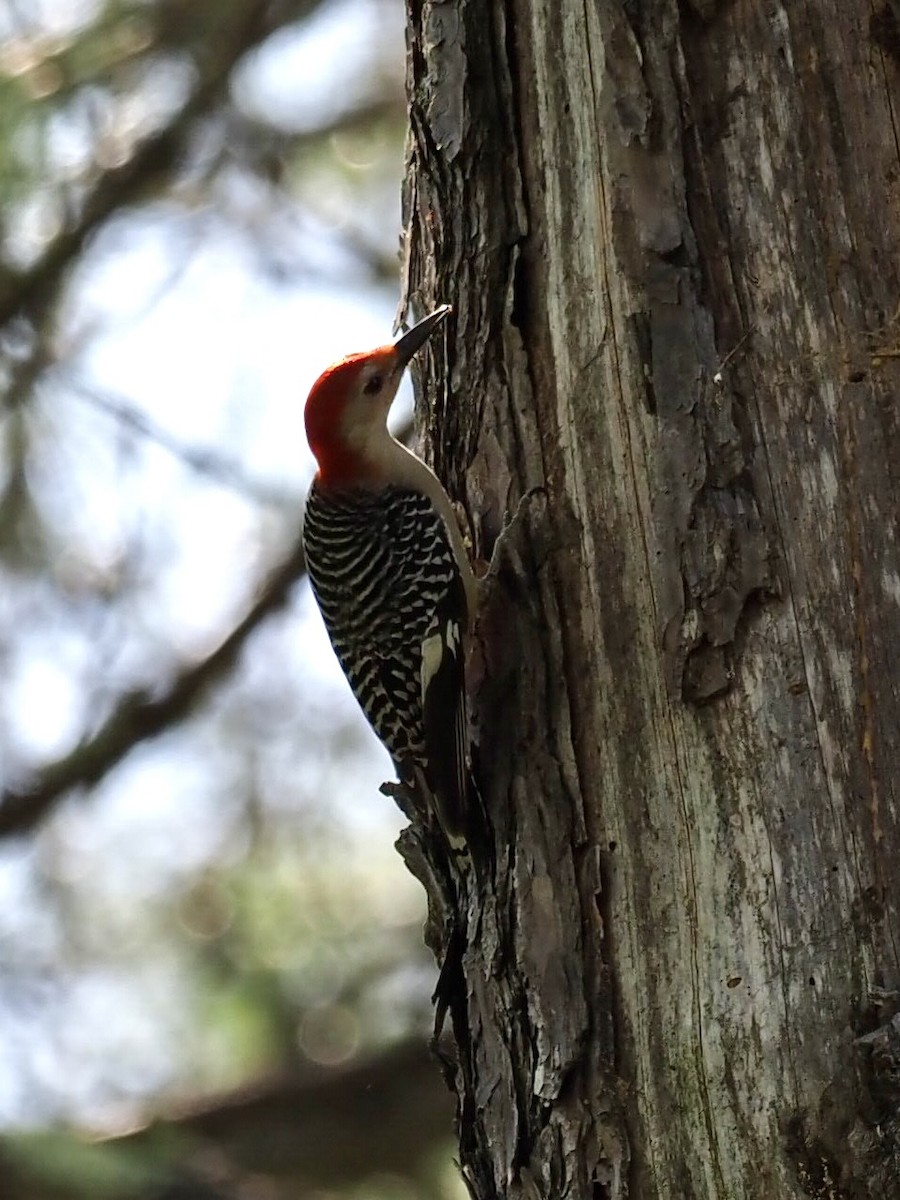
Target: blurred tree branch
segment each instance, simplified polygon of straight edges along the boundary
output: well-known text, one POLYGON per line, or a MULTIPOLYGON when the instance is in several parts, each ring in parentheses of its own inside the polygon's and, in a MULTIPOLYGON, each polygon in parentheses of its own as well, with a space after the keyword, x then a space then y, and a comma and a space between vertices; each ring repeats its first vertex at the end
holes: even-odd
POLYGON ((51 1135, 54 1150, 48 1154, 47 1137, 10 1136, 0 1139, 0 1164, 11 1189, 3 1196, 61 1200, 81 1195, 78 1164, 84 1172, 86 1155, 94 1156, 94 1173, 99 1175, 97 1159, 105 1158, 107 1182, 119 1172, 128 1181, 128 1196, 301 1196, 316 1188, 343 1188, 382 1174, 425 1181, 433 1154, 452 1134, 452 1104, 432 1056, 420 1039, 409 1039, 366 1061, 358 1061, 339 1068, 311 1068, 302 1076, 289 1076, 253 1085, 182 1111, 160 1116, 141 1129, 86 1147, 71 1134, 51 1135), (243 1187, 248 1179, 267 1184, 265 1192, 243 1187), (56 1176, 62 1173, 69 1188, 48 1177, 48 1163, 56 1176), (139 1187, 140 1163, 144 1163, 145 1187, 139 1187))
POLYGON ((298 501, 295 493, 252 478, 245 472, 237 460, 206 447, 186 445, 125 398, 94 386, 85 380, 66 374, 64 378, 72 393, 109 416, 125 429, 162 447, 196 474, 205 476, 248 497, 256 503, 286 510, 296 508, 298 501))
POLYGON ((17 316, 38 317, 54 295, 67 269, 74 263, 88 240, 114 213, 157 184, 179 165, 197 122, 218 105, 224 93, 233 70, 246 53, 262 42, 275 29, 313 11, 322 0, 300 0, 296 3, 277 5, 267 0, 245 0, 238 10, 230 12, 229 20, 218 23, 216 37, 202 42, 203 53, 194 55, 199 78, 187 100, 163 128, 141 141, 128 160, 103 172, 81 204, 77 216, 49 244, 43 254, 27 269, 0 277, 0 329, 17 316))
POLYGON ((452 1105, 433 1056, 421 1038, 400 1043, 369 1061, 356 1061, 340 1068, 310 1068, 304 1078, 289 1078, 251 1087, 153 1123, 147 1130, 132 1136, 136 1139, 170 1136, 176 1131, 206 1146, 212 1144, 239 1168, 292 1177, 299 1186, 340 1187, 378 1173, 412 1174, 423 1158, 452 1134, 452 1105))
POLYGON ((0 797, 0 836, 29 832, 46 816, 56 801, 73 788, 94 785, 140 742, 157 735, 186 717, 202 693, 211 685, 221 680, 233 666, 246 640, 265 618, 285 603, 292 587, 305 573, 305 560, 299 535, 286 557, 270 574, 253 606, 210 655, 183 670, 162 696, 151 699, 143 689, 126 693, 98 731, 69 754, 44 768, 24 788, 4 790, 0 797))

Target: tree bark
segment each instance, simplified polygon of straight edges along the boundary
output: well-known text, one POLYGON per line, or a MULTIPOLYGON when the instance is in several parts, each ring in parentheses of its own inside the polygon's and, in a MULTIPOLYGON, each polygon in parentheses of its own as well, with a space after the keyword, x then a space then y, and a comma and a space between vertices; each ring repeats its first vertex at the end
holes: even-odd
MULTIPOLYGON (((900 756, 900 557, 897 550, 900 219, 898 124, 900 25, 896 3, 826 0, 814 7, 708 1, 407 0, 411 133, 405 205, 408 298, 423 309, 450 300, 456 321, 422 385, 427 444, 439 473, 468 512, 476 553, 489 558, 505 513, 514 512, 479 627, 475 714, 480 779, 496 843, 496 871, 461 899, 464 946, 450 1006, 459 1057, 447 1069, 459 1099, 461 1162, 473 1196, 748 1200, 900 1197, 900 1020, 897 1016, 900 830, 895 764, 900 756)), ((404 850, 431 893, 433 944, 444 955, 453 905, 428 841, 412 831, 404 850)))

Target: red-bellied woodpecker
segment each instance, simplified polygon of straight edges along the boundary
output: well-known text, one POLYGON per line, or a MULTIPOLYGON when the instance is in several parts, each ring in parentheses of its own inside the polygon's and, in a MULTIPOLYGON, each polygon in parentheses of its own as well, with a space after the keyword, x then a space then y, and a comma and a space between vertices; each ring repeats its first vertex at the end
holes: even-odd
POLYGON ((465 683, 465 640, 475 612, 476 586, 450 500, 433 471, 389 434, 385 421, 405 367, 451 310, 443 305, 390 345, 344 358, 324 372, 312 387, 305 409, 306 433, 319 467, 307 499, 303 536, 309 577, 335 651, 363 711, 391 755, 401 781, 434 806, 440 824, 452 842, 464 836, 473 790, 469 765, 465 683))

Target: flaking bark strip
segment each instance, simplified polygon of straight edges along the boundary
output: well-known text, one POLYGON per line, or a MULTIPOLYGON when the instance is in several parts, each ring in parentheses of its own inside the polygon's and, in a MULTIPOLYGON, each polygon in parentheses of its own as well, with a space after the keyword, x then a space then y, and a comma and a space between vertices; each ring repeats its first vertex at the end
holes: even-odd
MULTIPOLYGON (((738 402, 725 380, 715 386, 712 381, 722 357, 716 346, 713 318, 704 300, 697 245, 686 202, 685 164, 675 74, 677 30, 671 29, 671 52, 665 59, 646 52, 641 28, 633 25, 632 74, 616 68, 617 97, 612 107, 620 136, 608 143, 616 184, 615 209, 621 242, 635 251, 621 263, 635 297, 628 348, 649 412, 657 419, 652 500, 656 544, 650 555, 667 684, 672 696, 697 704, 728 691, 736 668, 738 628, 752 598, 778 594, 773 551, 753 489, 752 450, 739 428, 738 402), (623 94, 641 100, 640 111, 660 115, 643 133, 633 122, 636 103, 622 104, 623 94)), ((621 13, 609 36, 621 41, 621 13)))

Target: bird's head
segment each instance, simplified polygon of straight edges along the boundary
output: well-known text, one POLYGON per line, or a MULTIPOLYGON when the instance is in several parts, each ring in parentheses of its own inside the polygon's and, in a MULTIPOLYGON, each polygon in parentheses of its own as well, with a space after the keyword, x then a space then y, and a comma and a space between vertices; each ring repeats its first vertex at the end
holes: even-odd
POLYGON ((366 481, 375 467, 374 453, 385 438, 387 416, 406 366, 451 310, 445 304, 420 321, 393 343, 368 352, 349 355, 328 368, 313 385, 305 406, 305 423, 308 442, 317 460, 319 481, 334 485, 366 481))

